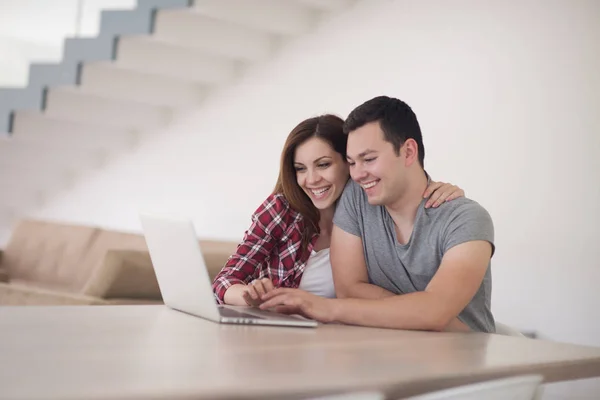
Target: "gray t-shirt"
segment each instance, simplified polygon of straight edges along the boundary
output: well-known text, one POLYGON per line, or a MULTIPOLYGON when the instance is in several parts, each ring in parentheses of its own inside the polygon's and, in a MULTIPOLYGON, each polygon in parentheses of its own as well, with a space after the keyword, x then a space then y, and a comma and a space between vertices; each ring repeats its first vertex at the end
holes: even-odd
MULTIPOLYGON (((488 212, 476 202, 463 197, 443 204, 437 208, 424 209, 425 199, 419 206, 412 234, 407 244, 403 245, 398 243, 393 220, 384 206, 369 205, 365 191, 351 179, 346 186, 336 208, 334 224, 349 233, 361 237, 370 282, 396 294, 403 294, 424 290, 438 269, 445 253, 454 246, 471 240, 483 240, 491 242, 494 252, 494 229, 492 220, 488 212)), ((495 332, 495 322, 490 309, 492 285, 490 266, 489 264, 484 279, 474 298, 457 317, 474 331, 495 332)))

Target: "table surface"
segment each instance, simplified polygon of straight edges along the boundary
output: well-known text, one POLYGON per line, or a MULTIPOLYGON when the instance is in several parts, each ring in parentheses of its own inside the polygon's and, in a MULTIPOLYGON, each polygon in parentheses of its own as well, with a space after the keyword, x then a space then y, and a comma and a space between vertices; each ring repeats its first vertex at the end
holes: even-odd
POLYGON ((21 399, 143 399, 258 398, 297 399, 356 390, 380 390, 391 396, 400 397, 455 385, 524 373, 540 373, 550 382, 600 376, 600 348, 588 347, 547 341, 480 333, 440 333, 378 329, 339 325, 321 325, 316 328, 303 328, 221 325, 169 309, 162 305, 112 306, 0 306, 0 398, 21 399))

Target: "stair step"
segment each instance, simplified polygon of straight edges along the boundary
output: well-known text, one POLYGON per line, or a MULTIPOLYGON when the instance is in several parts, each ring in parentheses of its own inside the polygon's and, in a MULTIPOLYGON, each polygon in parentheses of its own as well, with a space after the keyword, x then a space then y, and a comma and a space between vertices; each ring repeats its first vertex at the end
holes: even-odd
POLYGON ((0 89, 0 137, 5 136, 10 132, 12 132, 12 128, 15 110, 39 110, 44 107, 45 101, 45 91, 39 87, 33 86, 34 87, 20 88, 0 89))
POLYGON ((251 61, 263 60, 269 56, 275 48, 276 40, 267 33, 254 29, 244 27, 234 23, 216 19, 190 9, 178 9, 176 10, 161 10, 157 12, 153 37, 157 39, 187 47, 199 49, 209 54, 218 55, 236 60, 251 61))
POLYGON ((167 108, 138 102, 110 99, 93 93, 89 93, 81 88, 66 87, 56 87, 48 89, 45 111, 47 115, 61 119, 72 121, 99 125, 143 130, 147 129, 152 130, 166 126, 171 117, 171 111, 167 108))
POLYGON ((194 0, 193 9, 204 15, 250 28, 274 34, 287 35, 296 35, 306 33, 314 27, 317 15, 315 10, 295 1, 270 0, 194 0))
POLYGON ((158 106, 164 106, 181 108, 199 104, 206 96, 209 89, 198 84, 177 78, 173 78, 151 73, 138 71, 123 67, 119 63, 101 62, 87 64, 83 66, 80 86, 88 92, 103 95, 107 97, 142 102, 158 106))
POLYGON ((158 8, 162 9, 171 8, 178 8, 189 7, 191 3, 191 0, 137 0, 137 9, 153 9, 158 8))
POLYGON ((57 64, 43 63, 34 63, 30 65, 29 72, 29 85, 32 86, 42 87, 49 84, 56 85, 62 84, 71 85, 77 84, 77 82, 79 75, 79 63, 61 63, 57 64))
POLYGON ((62 147, 57 146, 51 151, 41 146, 29 146, 22 143, 12 141, 12 138, 10 142, 0 141, 0 157, 5 165, 12 165, 11 169, 25 166, 32 165, 38 168, 42 165, 49 166, 54 166, 60 168, 78 168, 82 166, 96 166, 101 165, 106 158, 106 152, 100 149, 92 151, 85 151, 71 147, 63 143, 62 147))
POLYGON ((71 64, 83 61, 104 61, 114 59, 115 45, 117 39, 111 36, 100 36, 92 38, 67 38, 64 43, 63 58, 63 64, 71 64))
POLYGON ((89 125, 53 118, 41 112, 16 112, 14 122, 14 133, 8 142, 14 146, 39 147, 53 150, 68 148, 83 151, 91 151, 102 150, 107 152, 132 146, 138 141, 136 132, 125 129, 109 129, 96 125, 89 125))
POLYGON ((100 21, 99 34, 103 36, 134 34, 150 34, 152 29, 153 17, 153 13, 151 9, 135 9, 131 10, 104 10, 101 12, 100 21))
POLYGON ((295 1, 322 11, 337 11, 346 8, 350 6, 354 0, 293 0, 295 1))
POLYGON ((13 198, 21 198, 21 202, 25 203, 33 197, 38 196, 44 192, 50 192, 59 189, 64 189, 73 185, 77 176, 75 170, 52 164, 45 163, 25 165, 26 164, 9 164, 0 162, 0 190, 4 193, 3 189, 14 193, 13 198))
POLYGON ((146 36, 129 36, 121 38, 118 44, 117 57, 119 66, 131 69, 197 83, 211 85, 227 82, 235 78, 238 74, 237 63, 230 59, 221 56, 211 55, 198 50, 180 46, 146 36))

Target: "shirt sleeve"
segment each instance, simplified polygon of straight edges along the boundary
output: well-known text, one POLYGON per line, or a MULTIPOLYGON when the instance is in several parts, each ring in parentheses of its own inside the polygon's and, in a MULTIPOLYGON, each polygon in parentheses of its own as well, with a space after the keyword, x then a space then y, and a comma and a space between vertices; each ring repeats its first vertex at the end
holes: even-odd
POLYGON ((288 204, 278 195, 270 195, 258 208, 253 215, 251 225, 244 235, 243 239, 237 248, 235 253, 231 255, 222 269, 213 280, 213 291, 218 304, 224 304, 224 295, 228 288, 235 284, 246 284, 258 277, 263 263, 270 255, 279 238, 282 236, 284 219, 288 204))
POLYGON ((495 252, 494 235, 494 227, 492 219, 490 215, 485 208, 475 202, 471 202, 463 205, 454 210, 448 223, 444 231, 443 244, 443 251, 444 255, 451 247, 470 241, 479 240, 488 241, 492 247, 492 256, 495 252))
POLYGON ((341 196, 337 203, 333 221, 336 226, 347 232, 356 236, 361 236, 361 231, 359 223, 359 203, 362 189, 356 183, 351 180, 349 180, 345 187, 341 196))

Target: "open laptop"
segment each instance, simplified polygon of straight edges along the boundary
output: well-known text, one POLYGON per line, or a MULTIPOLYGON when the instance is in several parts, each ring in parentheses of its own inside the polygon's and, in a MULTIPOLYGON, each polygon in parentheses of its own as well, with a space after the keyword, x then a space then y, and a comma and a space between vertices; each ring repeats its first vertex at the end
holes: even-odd
POLYGON ((164 303, 170 308, 219 323, 232 324, 246 324, 303 327, 316 327, 319 323, 297 316, 287 315, 258 309, 253 307, 243 307, 223 305, 218 305, 213 294, 212 285, 192 222, 188 220, 179 219, 141 213, 140 218, 150 255, 164 303))

